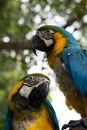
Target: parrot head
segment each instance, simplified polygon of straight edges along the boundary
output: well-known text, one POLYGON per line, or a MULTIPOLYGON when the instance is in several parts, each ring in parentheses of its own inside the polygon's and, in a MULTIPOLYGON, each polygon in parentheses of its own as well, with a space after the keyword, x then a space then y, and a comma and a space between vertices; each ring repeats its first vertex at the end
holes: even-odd
POLYGON ((36 51, 37 50, 39 50, 47 53, 48 54, 53 51, 53 48, 59 52, 57 53, 61 53, 65 47, 67 47, 69 45, 74 45, 78 46, 77 42, 72 35, 73 34, 71 34, 63 28, 58 26, 50 25, 44 25, 37 29, 36 33, 37 34, 33 36, 32 41, 32 49, 33 51, 37 56, 36 51), (56 47, 55 44, 55 43, 57 43, 56 47))
POLYGON ((18 82, 19 83, 15 85, 10 92, 8 97, 9 105, 9 106, 12 111, 17 110, 21 110, 22 108, 22 110, 27 108, 28 109, 34 110, 40 108, 41 105, 46 98, 49 91, 50 79, 46 76, 42 74, 36 73, 38 74, 32 74, 28 75, 18 82))
POLYGON ((32 47, 33 51, 37 56, 36 52, 36 49, 41 51, 46 52, 50 51, 53 46, 54 42, 53 38, 55 31, 52 29, 49 28, 52 26, 42 26, 44 27, 40 27, 37 31, 36 34, 33 38, 32 43, 33 41, 32 47))

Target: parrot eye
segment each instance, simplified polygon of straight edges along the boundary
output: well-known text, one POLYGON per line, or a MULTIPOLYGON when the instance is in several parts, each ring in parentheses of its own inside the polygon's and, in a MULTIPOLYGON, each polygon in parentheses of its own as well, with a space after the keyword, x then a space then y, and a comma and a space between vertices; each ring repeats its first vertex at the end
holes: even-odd
POLYGON ((33 76, 28 77, 31 79, 29 80, 33 80, 33 76))
POLYGON ((48 39, 53 39, 54 31, 49 29, 45 29, 41 30, 39 31, 38 29, 37 34, 41 39, 50 40, 48 39))
POLYGON ((40 80, 38 77, 34 76, 28 76, 25 80, 23 84, 25 86, 30 87, 35 86, 38 82, 39 84, 39 80, 40 80))
POLYGON ((47 40, 52 39, 53 39, 54 32, 52 30, 48 29, 44 30, 43 31, 43 38, 47 40))
POLYGON ((25 81, 28 81, 33 80, 33 76, 30 76, 26 78, 25 81))
POLYGON ((45 31, 48 33, 50 33, 50 30, 48 29, 45 31))

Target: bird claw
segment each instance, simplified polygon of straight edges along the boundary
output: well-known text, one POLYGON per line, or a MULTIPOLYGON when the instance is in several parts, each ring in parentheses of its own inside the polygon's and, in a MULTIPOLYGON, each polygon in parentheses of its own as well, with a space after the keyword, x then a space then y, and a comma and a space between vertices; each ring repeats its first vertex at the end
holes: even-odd
POLYGON ((82 123, 85 128, 87 128, 87 117, 82 119, 82 123))
POLYGON ((87 118, 83 118, 79 120, 74 120, 76 121, 72 120, 68 122, 70 123, 66 124, 65 123, 62 127, 62 130, 64 130, 68 128, 70 129, 73 128, 80 126, 81 126, 87 129, 87 118))

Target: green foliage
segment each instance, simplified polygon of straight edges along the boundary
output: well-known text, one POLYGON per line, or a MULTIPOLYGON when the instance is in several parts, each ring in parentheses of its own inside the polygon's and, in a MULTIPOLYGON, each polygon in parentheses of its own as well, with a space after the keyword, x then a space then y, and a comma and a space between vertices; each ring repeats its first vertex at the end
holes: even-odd
POLYGON ((9 55, 8 57, 3 54, 2 52, 0 55, 0 129, 3 130, 4 123, 7 107, 8 106, 7 103, 8 105, 7 100, 8 94, 10 89, 18 82, 19 78, 20 78, 27 73, 25 72, 27 71, 22 70, 22 66, 21 63, 22 65, 21 61, 13 58, 12 59, 9 55))

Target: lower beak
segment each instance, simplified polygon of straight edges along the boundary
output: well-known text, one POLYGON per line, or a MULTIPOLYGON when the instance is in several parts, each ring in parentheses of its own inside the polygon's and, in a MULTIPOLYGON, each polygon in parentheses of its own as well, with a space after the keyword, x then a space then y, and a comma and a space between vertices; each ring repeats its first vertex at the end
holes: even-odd
POLYGON ((49 90, 49 83, 50 85, 49 81, 45 81, 38 86, 32 90, 28 98, 29 104, 30 107, 35 108, 40 108, 41 105, 46 98, 48 94, 49 90))

